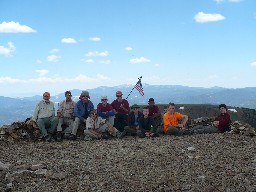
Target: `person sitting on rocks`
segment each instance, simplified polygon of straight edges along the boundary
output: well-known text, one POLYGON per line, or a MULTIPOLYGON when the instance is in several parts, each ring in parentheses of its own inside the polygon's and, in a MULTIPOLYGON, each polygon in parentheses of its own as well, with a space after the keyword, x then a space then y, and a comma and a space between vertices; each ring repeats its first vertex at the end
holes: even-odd
POLYGON ((186 115, 184 115, 175 111, 175 105, 174 103, 170 103, 167 111, 164 115, 163 117, 164 129, 165 134, 179 136, 183 135, 186 129, 185 126, 188 120, 188 116, 186 115))
POLYGON ((111 104, 114 110, 115 114, 114 127, 115 127, 120 131, 122 132, 124 130, 124 126, 128 125, 127 124, 128 119, 128 115, 130 111, 130 109, 129 104, 127 100, 122 98, 122 94, 123 95, 121 91, 117 91, 116 94, 117 99, 112 102, 111 104))
POLYGON ((98 115, 96 110, 93 110, 90 115, 86 120, 86 130, 85 128, 84 133, 85 135, 84 140, 102 139, 106 139, 111 138, 108 136, 117 136, 118 134, 118 130, 115 128, 107 121, 98 115))
POLYGON ((56 132, 57 125, 58 123, 58 119, 55 115, 55 109, 54 104, 51 100, 50 102, 50 93, 48 92, 44 92, 43 96, 43 100, 41 100, 36 106, 32 117, 33 123, 34 121, 33 125, 35 128, 37 123, 38 127, 39 128, 44 139, 45 140, 51 142, 49 141, 54 141, 54 139, 52 135, 56 132))
POLYGON ((230 131, 230 127, 231 121, 230 115, 227 112, 227 107, 225 104, 221 104, 219 105, 220 115, 216 117, 212 124, 213 125, 206 126, 202 125, 198 125, 192 128, 191 128, 189 132, 192 134, 196 134, 211 133, 223 133, 227 131, 230 131))
POLYGON ((59 122, 57 128, 57 141, 61 141, 62 139, 62 127, 64 126, 66 127, 64 131, 65 135, 67 135, 71 133, 72 131, 74 119, 74 109, 76 104, 72 99, 72 95, 70 91, 66 91, 65 94, 66 99, 59 104, 59 107, 57 111, 57 115, 59 119, 59 122))
POLYGON ((90 98, 89 93, 88 91, 82 91, 79 98, 80 100, 76 103, 74 111, 75 119, 73 126, 72 132, 69 138, 69 139, 73 140, 77 139, 76 138, 77 131, 81 123, 82 124, 86 124, 86 120, 88 117, 90 113, 90 112, 94 110, 94 106, 92 102, 88 99, 90 98))
POLYGON ((108 102, 107 96, 102 96, 101 99, 101 104, 100 102, 97 106, 97 110, 98 116, 102 117, 102 118, 107 120, 113 127, 114 123, 115 113, 113 109, 113 108, 108 102))
POLYGON ((150 98, 148 102, 148 106, 147 107, 149 110, 149 116, 153 117, 156 123, 156 126, 160 126, 162 122, 162 118, 160 110, 158 106, 156 105, 155 104, 154 99, 152 98, 150 98))
POLYGON ((127 134, 136 134, 138 129, 139 129, 139 120, 143 115, 144 114, 140 111, 139 110, 140 108, 141 107, 136 104, 135 104, 131 106, 131 110, 133 110, 129 113, 128 120, 128 126, 126 126, 125 125, 124 130, 119 137, 120 139, 124 137, 127 134))
POLYGON ((137 133, 140 138, 149 137, 157 137, 158 135, 156 131, 156 125, 154 120, 152 116, 151 118, 149 115, 149 109, 146 107, 144 107, 143 110, 143 115, 139 120, 139 130, 138 128, 137 133))

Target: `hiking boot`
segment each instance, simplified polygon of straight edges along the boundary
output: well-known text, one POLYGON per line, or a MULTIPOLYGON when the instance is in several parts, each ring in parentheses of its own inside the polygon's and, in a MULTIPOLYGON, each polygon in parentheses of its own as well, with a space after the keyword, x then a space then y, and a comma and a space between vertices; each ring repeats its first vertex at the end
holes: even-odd
POLYGON ((85 141, 92 141, 93 139, 89 136, 86 135, 84 138, 85 141))
POLYGON ((61 132, 57 132, 57 138, 56 138, 58 142, 62 141, 62 133, 61 132))
POLYGON ((48 133, 48 135, 44 137, 44 140, 48 142, 50 142, 55 141, 55 140, 50 133, 49 135, 48 133))
POLYGON ((102 139, 110 139, 111 137, 109 134, 105 133, 102 134, 102 139))
POLYGON ((124 130, 123 132, 119 132, 119 134, 117 134, 117 136, 120 140, 121 139, 124 137, 125 137, 125 136, 127 133, 128 132, 124 130))
POLYGON ((70 134, 69 139, 70 140, 76 140, 77 136, 76 138, 76 135, 70 134))

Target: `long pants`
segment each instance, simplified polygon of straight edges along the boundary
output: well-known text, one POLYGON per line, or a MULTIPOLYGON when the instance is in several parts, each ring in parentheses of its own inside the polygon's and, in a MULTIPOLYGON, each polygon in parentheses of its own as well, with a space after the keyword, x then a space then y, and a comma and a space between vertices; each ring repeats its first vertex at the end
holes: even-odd
POLYGON ((74 123, 73 122, 72 134, 75 135, 77 134, 77 131, 81 123, 85 123, 83 122, 77 117, 76 116, 74 123))
POLYGON ((58 118, 56 117, 48 117, 46 118, 41 118, 37 120, 37 124, 40 130, 43 137, 47 136, 49 134, 47 133, 52 134, 56 131, 56 130, 58 123, 58 118))
MULTIPOLYGON (((105 124, 101 125, 98 129, 95 130, 100 133, 104 133, 104 132, 108 131, 108 127, 107 124, 105 124)), ((87 136, 88 136, 94 139, 96 138, 97 140, 97 136, 89 130, 87 129, 85 130, 84 131, 84 135, 87 136)), ((114 129, 114 134, 115 136, 118 131, 115 127, 114 129)))
POLYGON ((208 126, 198 125, 190 129, 190 133, 193 134, 203 134, 210 133, 208 134, 215 133, 221 133, 221 131, 217 128, 213 126, 208 126))
POLYGON ((57 131, 59 132, 63 132, 62 131, 65 133, 71 133, 73 128, 74 120, 72 118, 68 118, 62 117, 64 118, 59 118, 59 122, 57 127, 57 131), (64 131, 63 131, 62 126, 64 126, 62 125, 67 126, 64 131))
POLYGON ((127 124, 128 116, 125 114, 116 114, 114 121, 114 127, 121 132, 125 129, 124 128, 127 124))
MULTIPOLYGON (((148 130, 142 129, 138 129, 137 131, 137 135, 141 138, 145 138, 146 136, 146 134, 145 133, 150 131, 148 130)), ((158 133, 154 133, 154 136, 152 137, 159 137, 158 133)))
POLYGON ((171 135, 180 136, 183 134, 183 130, 182 132, 181 128, 170 125, 169 125, 168 129, 166 133, 167 135, 171 135))

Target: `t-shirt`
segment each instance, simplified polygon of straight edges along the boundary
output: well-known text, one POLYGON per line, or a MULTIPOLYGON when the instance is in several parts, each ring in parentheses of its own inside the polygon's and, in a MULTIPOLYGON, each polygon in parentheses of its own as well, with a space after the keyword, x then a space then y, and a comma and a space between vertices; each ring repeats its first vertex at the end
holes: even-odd
POLYGON ((174 112, 173 116, 172 114, 171 116, 169 112, 168 112, 166 113, 165 113, 163 117, 164 125, 164 132, 166 133, 168 129, 169 125, 176 126, 177 126, 179 121, 182 120, 182 114, 177 112, 174 112))

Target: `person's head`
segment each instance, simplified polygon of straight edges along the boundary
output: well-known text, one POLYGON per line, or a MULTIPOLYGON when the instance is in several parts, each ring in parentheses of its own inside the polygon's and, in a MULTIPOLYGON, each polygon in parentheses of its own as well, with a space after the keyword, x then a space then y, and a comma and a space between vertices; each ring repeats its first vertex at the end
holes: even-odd
POLYGON ((136 104, 135 104, 131 106, 131 108, 135 113, 139 113, 138 112, 140 108, 140 106, 136 104))
POLYGON ((122 98, 123 93, 121 91, 117 91, 116 94, 117 99, 119 100, 123 99, 122 98))
POLYGON ((227 112, 227 106, 224 104, 220 104, 219 107, 219 109, 222 114, 227 112))
POLYGON ((80 95, 80 99, 84 102, 88 102, 89 97, 90 99, 89 92, 87 91, 82 91, 82 93, 80 95))
POLYGON ((146 106, 145 108, 144 106, 143 111, 144 118, 147 118, 149 114, 149 110, 146 106))
POLYGON ((50 93, 48 92, 44 92, 43 94, 43 98, 45 101, 49 101, 50 97, 50 93))
POLYGON ((173 103, 169 103, 168 111, 171 115, 172 114, 175 112, 175 104, 173 103))
POLYGON ((97 110, 92 110, 90 114, 90 116, 92 119, 96 119, 98 117, 97 112, 97 110))
POLYGON ((66 91, 65 94, 66 100, 71 100, 72 95, 71 92, 72 91, 66 91))
POLYGON ((101 96, 101 101, 103 105, 106 105, 108 100, 107 97, 108 96, 101 96))
POLYGON ((153 98, 150 98, 148 102, 149 106, 153 106, 155 103, 153 98))

